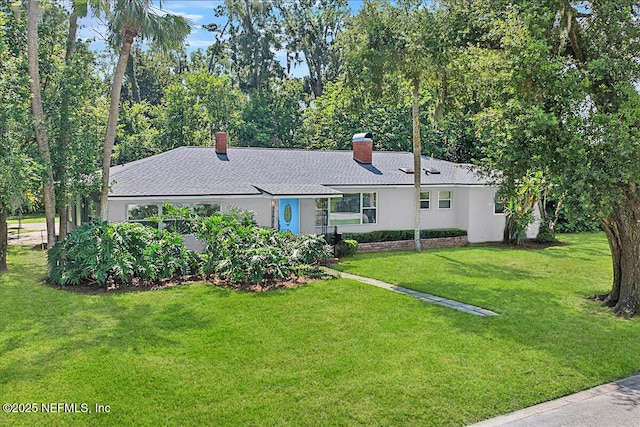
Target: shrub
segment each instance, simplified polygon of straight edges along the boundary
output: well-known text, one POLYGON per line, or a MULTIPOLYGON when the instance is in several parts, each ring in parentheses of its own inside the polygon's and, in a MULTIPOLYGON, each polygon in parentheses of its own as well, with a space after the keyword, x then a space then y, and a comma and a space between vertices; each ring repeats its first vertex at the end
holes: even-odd
POLYGON ((289 279, 293 275, 299 275, 330 255, 323 237, 311 235, 293 235, 287 232, 279 232, 269 228, 260 228, 249 217, 242 213, 235 213, 230 215, 220 215, 200 220, 195 228, 197 236, 206 242, 206 261, 203 266, 204 273, 210 275, 215 274, 235 284, 255 284, 289 279))
POLYGON ((352 255, 356 253, 358 249, 358 242, 354 240, 348 239, 347 240, 343 240, 339 242, 335 245, 335 253, 337 257, 341 257, 349 255, 352 255))
MULTIPOLYGON (((404 240, 413 240, 414 236, 414 230, 388 230, 384 231, 377 231, 365 233, 343 233, 343 239, 354 240, 360 243, 371 243, 404 240)), ((432 229, 428 230, 420 230, 420 239, 453 237, 466 236, 467 234, 466 230, 454 229, 432 229)))
POLYGON ((104 287, 109 280, 119 283, 129 283, 135 278, 146 280, 155 280, 193 273, 197 270, 199 264, 197 258, 185 248, 180 235, 132 223, 115 224, 104 222, 92 222, 84 224, 69 234, 65 240, 57 243, 48 253, 48 261, 51 269, 50 282, 60 285, 77 285, 88 281, 104 287))
POLYGON ((538 233, 535 240, 540 243, 553 243, 557 242, 554 232, 550 229, 548 220, 541 222, 538 233))

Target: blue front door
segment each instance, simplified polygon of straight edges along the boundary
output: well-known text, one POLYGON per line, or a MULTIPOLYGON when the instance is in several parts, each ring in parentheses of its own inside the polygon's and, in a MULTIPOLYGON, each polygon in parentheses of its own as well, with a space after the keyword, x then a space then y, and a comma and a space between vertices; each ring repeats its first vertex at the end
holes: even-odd
POLYGON ((300 231, 299 226, 299 199, 280 199, 279 204, 279 231, 289 231, 293 234, 299 234, 300 231))

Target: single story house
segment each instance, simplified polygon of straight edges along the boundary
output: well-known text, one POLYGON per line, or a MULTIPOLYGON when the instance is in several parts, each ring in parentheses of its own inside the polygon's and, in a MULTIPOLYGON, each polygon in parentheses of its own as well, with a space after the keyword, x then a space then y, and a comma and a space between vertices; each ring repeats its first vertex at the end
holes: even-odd
MULTIPOLYGON (((160 213, 164 202, 191 207, 203 213, 210 213, 228 210, 233 206, 255 212, 258 224, 298 233, 323 233, 338 228, 338 232, 366 232, 378 230, 408 230, 414 227, 414 185, 413 154, 408 152, 374 152, 372 134, 355 134, 352 151, 332 151, 227 147, 227 133, 217 132, 214 147, 185 146, 111 169, 112 185, 109 197, 108 218, 114 222, 141 222, 160 213)), ((422 156, 421 174, 422 186, 420 208, 420 229, 460 228, 467 231, 469 242, 501 241, 505 220, 502 208, 494 203, 496 187, 474 172, 472 166, 422 156)))

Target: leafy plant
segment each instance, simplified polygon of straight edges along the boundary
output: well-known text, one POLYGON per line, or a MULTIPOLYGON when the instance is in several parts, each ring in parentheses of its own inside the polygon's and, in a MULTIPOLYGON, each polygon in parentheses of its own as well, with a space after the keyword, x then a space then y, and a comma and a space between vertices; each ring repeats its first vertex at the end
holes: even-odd
POLYGON ((116 224, 104 222, 90 222, 81 226, 68 235, 66 239, 56 244, 47 254, 51 272, 49 279, 52 283, 62 285, 78 285, 84 282, 95 283, 104 287, 109 280, 118 283, 129 283, 135 278, 152 281, 177 275, 196 273, 199 269, 199 261, 184 245, 180 235, 163 230, 159 230, 133 223, 116 224))
POLYGON ((306 273, 311 268, 330 255, 323 236, 305 235, 294 235, 256 226, 252 213, 236 211, 231 213, 197 220, 194 228, 197 236, 206 242, 206 261, 203 265, 203 272, 208 275, 217 275, 233 284, 255 284, 289 279, 293 275, 298 276, 306 273))
POLYGON ((343 240, 339 242, 335 246, 335 250, 336 256, 341 257, 343 256, 352 255, 356 253, 358 249, 358 242, 354 240, 346 239, 348 240, 343 240))
POLYGON ((540 243, 553 243, 557 242, 555 234, 551 229, 549 225, 549 220, 541 221, 539 231, 537 235, 535 240, 540 243))

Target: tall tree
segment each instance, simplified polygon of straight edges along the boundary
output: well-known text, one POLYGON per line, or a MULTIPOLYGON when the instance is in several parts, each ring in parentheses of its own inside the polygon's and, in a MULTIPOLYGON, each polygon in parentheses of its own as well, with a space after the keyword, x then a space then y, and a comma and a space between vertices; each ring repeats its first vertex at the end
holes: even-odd
POLYGON ((280 33, 280 26, 272 3, 259 0, 225 0, 223 5, 218 6, 215 11, 216 17, 226 17, 228 23, 221 29, 216 23, 203 26, 216 35, 216 43, 211 51, 210 70, 214 70, 217 62, 224 61, 228 56, 233 76, 242 91, 248 93, 256 91, 268 90, 274 77, 283 78, 283 69, 274 53, 281 48, 280 33))
POLYGON ((316 98, 322 95, 327 81, 335 81, 339 74, 339 58, 336 46, 336 40, 350 14, 347 0, 280 0, 276 4, 283 23, 286 47, 288 51, 288 61, 294 61, 294 66, 302 63, 301 52, 309 69, 309 75, 308 79, 312 96, 316 98))
POLYGON ((37 179, 36 175, 38 170, 27 151, 27 143, 32 137, 32 130, 29 125, 29 94, 27 78, 25 74, 26 66, 25 59, 19 46, 15 42, 11 48, 5 41, 16 39, 10 35, 20 27, 19 20, 10 10, 6 1, 0 1, 0 103, 1 107, 0 112, 0 272, 7 270, 7 248, 8 238, 7 217, 14 210, 29 204, 30 191, 35 191, 37 179))
MULTIPOLYGON (((115 0, 106 11, 103 2, 96 0, 95 2, 89 1, 89 5, 93 7, 94 13, 101 15, 106 15, 109 24, 110 42, 118 54, 118 58, 111 85, 109 114, 103 147, 102 166, 102 184, 100 200, 100 217, 105 221, 108 215, 109 174, 113 149, 116 137, 120 98, 123 80, 132 46, 135 39, 148 40, 151 44, 163 49, 176 49, 182 45, 186 37, 190 32, 190 23, 183 17, 167 13, 159 14, 162 12, 153 6, 150 0, 115 0)), ((160 9, 163 2, 159 2, 160 9)))
POLYGON ((242 111, 242 120, 238 126, 239 145, 248 146, 275 147, 292 147, 299 146, 295 133, 302 123, 302 112, 301 105, 309 98, 303 90, 302 83, 299 79, 286 80, 276 81, 272 84, 271 90, 257 91, 250 96, 242 111))
POLYGON ((182 71, 185 52, 165 51, 151 47, 143 50, 140 46, 134 46, 127 67, 123 84, 122 99, 131 102, 140 102, 145 101, 153 105, 157 105, 161 103, 164 89, 171 84, 180 80, 180 75, 182 71))
MULTIPOLYGON (((490 166, 500 169, 506 182, 517 182, 530 170, 548 173, 548 178, 561 193, 566 193, 565 204, 600 218, 611 248, 613 264, 613 282, 611 291, 599 298, 622 317, 640 314, 640 165, 640 96, 634 84, 640 79, 638 56, 640 49, 640 11, 636 1, 627 0, 605 1, 550 1, 508 3, 501 1, 489 1, 474 5, 470 11, 466 4, 465 18, 468 23, 466 34, 475 34, 476 40, 468 49, 477 59, 472 63, 487 70, 487 82, 501 82, 484 86, 492 101, 477 115, 479 132, 488 144, 486 153, 490 166)), ((462 1, 449 1, 451 7, 461 6, 462 1)))
MULTIPOLYGON (((59 122, 59 151, 66 154, 68 145, 70 127, 69 112, 69 93, 71 88, 66 84, 63 88, 64 95, 61 98, 59 122)), ((76 38, 78 27, 78 16, 86 16, 86 8, 81 5, 74 4, 72 13, 69 16, 69 24, 64 61, 66 67, 69 67, 76 48, 76 38)), ((54 166, 55 172, 57 172, 60 189, 58 193, 59 235, 61 240, 66 237, 68 220, 67 215, 67 205, 64 201, 64 197, 59 196, 65 193, 64 187, 67 180, 65 174, 65 165, 61 162, 57 162, 54 166)))
MULTIPOLYGON (((412 102, 412 142, 414 162, 414 237, 416 251, 420 251, 420 197, 422 170, 421 165, 420 122, 420 96, 422 87, 429 79, 434 80, 443 54, 442 43, 438 40, 435 15, 421 2, 409 0, 395 3, 387 1, 366 3, 355 18, 350 22, 343 41, 346 53, 346 62, 347 82, 355 81, 366 87, 381 90, 385 75, 390 75, 403 80, 410 91, 412 102)), ((437 101, 434 110, 434 117, 440 116, 437 101)))
POLYGON ((28 4, 27 25, 27 45, 28 67, 30 79, 30 87, 32 95, 32 108, 34 120, 34 129, 37 143, 44 167, 43 178, 43 195, 47 233, 47 249, 52 248, 56 241, 55 222, 55 201, 54 182, 52 165, 41 94, 38 47, 38 24, 42 16, 43 11, 37 0, 29 0, 28 4))

